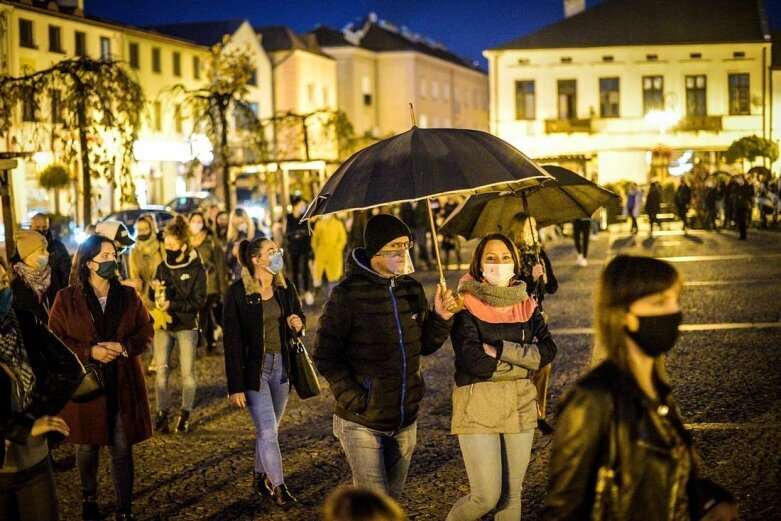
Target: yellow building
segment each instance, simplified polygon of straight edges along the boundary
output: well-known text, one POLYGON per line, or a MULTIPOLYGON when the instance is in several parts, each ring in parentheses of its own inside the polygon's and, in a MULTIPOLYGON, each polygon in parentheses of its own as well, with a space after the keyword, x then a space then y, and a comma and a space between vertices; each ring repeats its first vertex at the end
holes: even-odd
POLYGON ((342 31, 320 26, 314 32, 322 48, 336 59, 338 66, 338 105, 347 115, 354 127, 357 135, 384 137, 406 131, 411 127, 411 120, 408 105, 413 102, 419 127, 466 128, 488 130, 488 80, 486 74, 473 64, 448 51, 445 47, 424 37, 380 19, 373 12, 360 24, 350 25, 342 31))
MULTIPOLYGON (((161 95, 171 86, 179 83, 189 88, 200 86, 206 74, 205 68, 209 50, 205 46, 129 26, 87 16, 83 12, 83 3, 30 2, 0 1, 0 35, 0 74, 20 76, 26 71, 42 70, 61 60, 81 56, 108 57, 122 61, 142 87, 149 104, 134 152, 142 158, 132 168, 141 202, 163 202, 173 197, 177 191, 185 189, 183 163, 189 159, 191 125, 182 117, 174 114, 178 105, 176 98, 165 98, 161 95)), ((36 152, 35 160, 22 161, 14 173, 17 218, 23 222, 35 211, 49 211, 53 206, 50 195, 37 186, 37 171, 48 162, 57 159, 50 152, 50 145, 41 129, 51 128, 51 112, 42 106, 40 111, 33 115, 20 110, 8 139, 1 145, 3 150, 36 152), (19 140, 18 146, 11 143, 12 136, 19 140)), ((99 195, 93 218, 98 218, 117 206, 118 196, 107 187, 97 184, 94 189, 99 195)), ((75 201, 72 195, 63 199, 63 208, 69 213, 68 202, 75 201)))
POLYGON ((629 0, 604 2, 537 31, 483 52, 489 61, 491 112, 491 131, 541 161, 559 163, 605 182, 629 179, 641 182, 660 174, 680 175, 699 162, 711 171, 721 167, 718 156, 736 139, 753 134, 768 137, 771 119, 769 77, 771 45, 761 3, 751 0, 629 0))

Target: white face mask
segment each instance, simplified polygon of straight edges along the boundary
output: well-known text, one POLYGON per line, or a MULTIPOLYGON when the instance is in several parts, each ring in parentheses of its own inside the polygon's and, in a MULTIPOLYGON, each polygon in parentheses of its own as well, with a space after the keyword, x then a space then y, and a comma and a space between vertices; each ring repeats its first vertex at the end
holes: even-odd
POLYGON ((501 264, 484 264, 482 274, 485 281, 492 285, 497 286, 505 287, 509 286, 511 279, 515 276, 514 263, 505 263, 501 264))

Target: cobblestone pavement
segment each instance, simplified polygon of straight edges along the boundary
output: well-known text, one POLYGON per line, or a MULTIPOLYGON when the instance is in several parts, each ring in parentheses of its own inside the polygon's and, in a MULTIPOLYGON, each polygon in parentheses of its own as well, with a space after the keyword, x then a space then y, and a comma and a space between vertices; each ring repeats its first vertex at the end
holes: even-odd
MULTIPOLYGON (((688 235, 672 231, 650 240, 643 235, 632 237, 615 230, 593 239, 588 268, 576 267, 574 250, 569 240, 554 241, 547 246, 560 284, 559 293, 546 299, 552 330, 560 349, 554 366, 551 394, 551 410, 564 390, 585 370, 591 348, 592 294, 600 268, 608 257, 619 252, 636 252, 671 259, 684 275, 686 284, 683 300, 685 328, 678 346, 668 358, 668 370, 683 410, 701 450, 706 474, 730 488, 740 498, 742 519, 781 519, 781 450, 781 247, 779 234, 752 231, 747 242, 740 243, 733 232, 693 232, 688 235)), ((254 434, 248 412, 228 407, 221 357, 205 357, 197 362, 198 395, 192 432, 185 435, 158 435, 134 448, 136 466, 135 509, 140 519, 222 520, 319 520, 319 507, 329 491, 350 480, 349 468, 331 431, 331 398, 329 392, 305 402, 291 396, 280 434, 287 484, 300 503, 286 512, 276 508, 268 501, 253 495, 250 490, 254 434)), ((448 434, 453 363, 450 343, 423 362, 428 389, 420 411, 418 441, 402 503, 413 520, 443 520, 452 504, 469 490, 456 438, 448 434)), ((550 438, 538 435, 523 489, 524 520, 536 520, 544 497, 550 438)), ((75 469, 56 474, 63 520, 79 519, 80 509, 79 477, 75 469)), ((112 512, 114 496, 109 475, 108 452, 102 453, 99 496, 105 514, 112 512)), ((310 307, 308 345, 313 341, 318 311, 310 307)), ((418 274, 430 290, 434 290, 434 273, 418 274)), ((449 272, 450 287, 454 287, 459 271, 449 272)), ((178 390, 178 374, 172 380, 178 390)))

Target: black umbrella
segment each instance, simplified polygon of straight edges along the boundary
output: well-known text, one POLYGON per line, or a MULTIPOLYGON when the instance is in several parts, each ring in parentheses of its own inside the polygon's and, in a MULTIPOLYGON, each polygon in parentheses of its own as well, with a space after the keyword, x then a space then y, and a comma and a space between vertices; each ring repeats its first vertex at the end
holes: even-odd
POLYGON ((549 165, 542 167, 554 178, 540 186, 501 193, 490 193, 474 195, 465 200, 451 215, 439 230, 445 233, 464 236, 469 239, 483 236, 493 232, 507 233, 515 216, 522 211, 534 217, 540 227, 589 217, 599 208, 608 205, 618 195, 563 167, 549 165))
MULTIPOLYGON (((501 139, 482 131, 461 129, 421 129, 414 127, 409 131, 381 141, 358 152, 344 162, 323 187, 303 216, 302 221, 322 215, 345 211, 362 210, 394 203, 416 201, 449 194, 468 192, 476 194, 485 191, 514 190, 539 185, 541 180, 550 179, 549 175, 525 155, 501 139)), ((444 281, 437 241, 434 241, 441 282, 444 281)), ((429 203, 429 214, 432 233, 436 233, 429 203)))

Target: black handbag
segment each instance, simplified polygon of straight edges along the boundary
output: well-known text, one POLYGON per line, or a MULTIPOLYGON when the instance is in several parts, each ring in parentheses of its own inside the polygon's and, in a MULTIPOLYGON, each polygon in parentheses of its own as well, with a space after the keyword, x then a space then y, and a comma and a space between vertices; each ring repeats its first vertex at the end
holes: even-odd
POLYGON ((288 350, 290 365, 290 372, 289 377, 292 385, 301 399, 307 399, 319 395, 321 391, 319 380, 315 371, 314 365, 303 343, 297 337, 290 335, 288 342, 288 350))
POLYGON ((105 382, 105 374, 104 369, 100 363, 89 363, 84 365, 85 373, 83 379, 71 398, 72 401, 78 403, 86 403, 106 393, 105 382))

